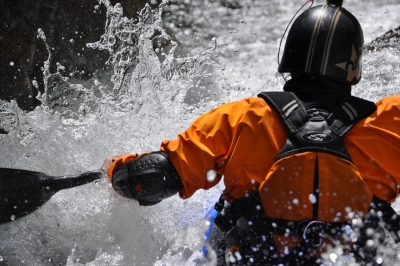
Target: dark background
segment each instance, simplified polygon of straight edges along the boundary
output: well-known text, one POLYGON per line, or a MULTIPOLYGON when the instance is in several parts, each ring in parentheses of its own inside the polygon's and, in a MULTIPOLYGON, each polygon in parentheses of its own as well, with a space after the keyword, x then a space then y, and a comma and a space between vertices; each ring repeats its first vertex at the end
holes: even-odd
MULTIPOLYGON (((29 111, 41 104, 36 98, 38 91, 44 92, 42 66, 48 58, 48 53, 43 41, 37 37, 39 27, 43 30, 47 38, 48 43, 52 48, 51 73, 56 72, 56 63, 58 62, 66 68, 64 75, 71 77, 70 83, 77 82, 81 83, 94 77, 101 79, 109 76, 111 72, 105 64, 108 58, 108 52, 90 49, 86 47, 86 43, 96 42, 104 32, 106 17, 106 7, 101 5, 96 11, 95 6, 100 4, 95 0, 0 0, 0 99, 8 101, 14 99, 22 109, 29 111), (33 80, 37 80, 38 88, 32 85, 33 80)), ((124 16, 131 18, 136 18, 139 11, 148 3, 155 9, 163 0, 110 0, 111 4, 121 3, 124 10, 124 16)), ((374 41, 366 45, 366 49, 371 50, 379 49, 390 46, 394 47, 399 45, 400 28, 399 27, 388 32, 374 41)), ((218 0, 218 4, 231 9, 241 8, 239 1, 218 0)), ((191 23, 182 23, 184 27, 191 27, 191 23)), ((170 4, 179 4, 181 1, 170 1, 170 4)), ((175 21, 180 18, 170 17, 175 21)))
MULTIPOLYGON (((108 57, 108 51, 95 51, 86 47, 86 43, 96 42, 104 32, 106 17, 106 7, 101 5, 99 10, 94 8, 99 2, 95 0, 0 0, 0 99, 9 101, 15 99, 20 107, 25 110, 31 110, 41 103, 35 98, 39 89, 42 93, 44 89, 42 69, 43 64, 48 58, 48 53, 43 41, 37 38, 38 27, 42 29, 46 35, 48 44, 52 47, 53 55, 51 62, 51 72, 55 73, 57 61, 66 68, 65 74, 81 80, 86 80, 107 71, 105 64, 108 57), (31 83, 35 79, 40 87, 38 89, 31 83)), ((144 7, 146 3, 155 2, 148 0, 111 0, 111 4, 121 3, 124 9, 124 16, 131 18, 137 17, 137 13, 144 7)), ((151 7, 157 7, 161 0, 156 4, 151 7)))

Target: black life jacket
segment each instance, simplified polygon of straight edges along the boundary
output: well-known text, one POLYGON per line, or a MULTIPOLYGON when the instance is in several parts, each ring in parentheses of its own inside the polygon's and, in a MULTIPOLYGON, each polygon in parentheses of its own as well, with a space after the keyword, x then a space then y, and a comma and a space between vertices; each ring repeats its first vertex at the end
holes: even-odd
MULTIPOLYGON (((243 216, 246 221, 251 220, 251 227, 242 222, 243 229, 256 231, 260 228, 267 230, 272 234, 297 236, 305 240, 312 235, 331 237, 340 237, 344 225, 351 225, 352 218, 361 218, 363 222, 363 228, 377 228, 379 223, 383 221, 386 229, 390 231, 395 241, 399 242, 400 219, 389 203, 374 196, 362 179, 357 168, 353 163, 344 143, 344 136, 355 124, 375 111, 376 107, 372 102, 352 96, 346 96, 332 112, 318 109, 306 110, 302 102, 291 92, 262 92, 258 96, 264 99, 281 117, 289 131, 289 135, 266 179, 260 186, 259 191, 248 197, 236 200, 217 216, 215 223, 225 232, 231 230, 243 216), (296 159, 301 165, 308 164, 308 170, 296 168, 296 159), (313 228, 314 232, 310 232, 311 224, 313 228)), ((225 207, 222 195, 215 208, 220 211, 225 207)))

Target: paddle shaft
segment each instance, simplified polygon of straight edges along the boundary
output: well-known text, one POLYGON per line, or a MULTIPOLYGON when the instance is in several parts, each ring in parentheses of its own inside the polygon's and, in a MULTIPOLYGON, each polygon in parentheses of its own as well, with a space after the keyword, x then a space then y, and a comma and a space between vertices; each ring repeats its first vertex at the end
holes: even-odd
POLYGON ((90 171, 92 172, 87 172, 77 175, 70 175, 58 177, 46 176, 45 177, 42 182, 43 186, 48 186, 53 190, 60 190, 74 187, 86 184, 96 180, 100 178, 102 174, 102 172, 98 171, 90 171))

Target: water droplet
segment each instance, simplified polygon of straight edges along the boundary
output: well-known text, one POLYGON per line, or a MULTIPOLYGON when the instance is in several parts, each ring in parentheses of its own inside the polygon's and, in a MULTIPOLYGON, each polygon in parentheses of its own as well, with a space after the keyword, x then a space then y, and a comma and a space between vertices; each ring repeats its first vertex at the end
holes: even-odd
POLYGON ((39 88, 38 82, 35 80, 32 81, 33 86, 37 89, 39 88))
POLYGON ((12 220, 10 221, 14 221, 16 219, 15 215, 11 215, 10 219, 12 220))
POLYGON ((375 242, 374 244, 374 240, 370 239, 369 239, 366 244, 368 244, 366 245, 370 247, 374 246, 375 242))
POLYGON ((70 39, 70 43, 74 43, 74 39, 70 39))
POLYGON ((207 175, 206 177, 208 182, 213 182, 217 176, 217 174, 215 170, 209 170, 207 171, 207 175))
POLYGON ((287 256, 290 252, 287 246, 285 246, 284 248, 284 252, 287 256))
POLYGON ((11 61, 10 64, 12 66, 14 66, 15 65, 13 61, 11 61))
POLYGON ((318 201, 317 200, 314 194, 310 194, 309 197, 310 202, 313 204, 314 204, 318 201))
POLYGON ((299 204, 299 201, 296 197, 294 200, 293 198, 293 203, 297 205, 299 204))
POLYGON ((0 262, 4 261, 4 259, 1 255, 0 258, 0 262))
POLYGON ((333 253, 332 252, 329 256, 331 261, 334 262, 336 262, 337 256, 337 254, 333 253))

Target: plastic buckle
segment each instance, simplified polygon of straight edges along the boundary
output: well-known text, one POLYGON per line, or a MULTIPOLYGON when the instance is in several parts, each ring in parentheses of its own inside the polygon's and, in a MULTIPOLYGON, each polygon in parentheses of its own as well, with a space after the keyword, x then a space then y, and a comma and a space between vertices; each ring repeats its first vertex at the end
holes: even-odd
MULTIPOLYGON (((314 243, 312 243, 312 246, 317 247, 321 245, 322 243, 322 231, 323 231, 321 226, 323 223, 319 221, 315 220, 310 222, 306 221, 300 223, 298 227, 305 222, 308 222, 307 224, 302 231, 301 238, 306 242, 315 241, 314 243), (318 240, 320 241, 316 241, 314 240, 318 240)), ((300 228, 296 229, 299 231, 300 228)))
POLYGON ((224 194, 221 194, 221 195, 218 202, 215 203, 214 208, 216 210, 220 213, 224 208, 225 203, 224 194))
POLYGON ((224 206, 224 204, 219 203, 221 202, 216 202, 214 208, 216 210, 219 212, 221 212, 223 210, 224 206))

